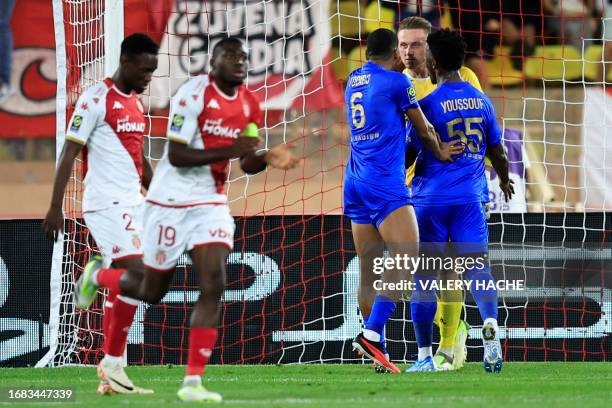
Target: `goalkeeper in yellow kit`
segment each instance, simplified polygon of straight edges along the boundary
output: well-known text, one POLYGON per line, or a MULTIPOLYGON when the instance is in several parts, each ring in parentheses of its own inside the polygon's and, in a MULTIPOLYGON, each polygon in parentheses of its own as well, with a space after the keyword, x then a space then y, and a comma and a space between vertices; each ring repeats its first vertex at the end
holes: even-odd
MULTIPOLYGON (((461 368, 466 360, 467 355, 465 346, 469 328, 466 322, 461 319, 463 301, 462 290, 447 290, 439 292, 438 304, 435 321, 440 330, 440 345, 434 357, 435 364, 439 369, 450 370, 461 368)), ((436 89, 437 85, 432 83, 426 65, 427 38, 431 30, 431 24, 426 20, 420 17, 408 17, 400 22, 398 30, 398 50, 399 56, 405 67, 404 74, 408 76, 416 91, 417 100, 422 99, 436 89)), ((469 68, 462 66, 459 71, 461 78, 479 90, 482 90, 477 77, 469 68)), ((415 167, 414 162, 407 170, 407 184, 411 185, 415 167)))

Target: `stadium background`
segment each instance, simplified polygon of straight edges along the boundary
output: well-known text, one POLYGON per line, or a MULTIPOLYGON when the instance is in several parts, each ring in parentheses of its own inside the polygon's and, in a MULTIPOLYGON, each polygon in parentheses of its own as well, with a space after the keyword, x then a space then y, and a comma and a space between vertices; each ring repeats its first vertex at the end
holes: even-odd
MULTIPOLYGON (((221 335, 212 361, 221 363, 358 362, 347 342, 360 330, 355 294, 357 269, 347 220, 341 218, 342 175, 348 151, 342 99, 342 79, 363 61, 363 42, 369 32, 380 26, 392 28, 395 20, 411 13, 427 16, 437 25, 452 25, 458 2, 374 1, 289 1, 286 22, 266 31, 259 23, 247 28, 238 16, 232 24, 231 12, 249 1, 186 2, 160 1, 125 0, 125 34, 144 30, 168 47, 157 89, 173 89, 185 76, 205 67, 205 62, 166 57, 187 55, 184 47, 193 47, 201 55, 220 31, 233 31, 265 47, 258 61, 251 61, 250 85, 260 92, 268 113, 265 136, 269 144, 292 140, 306 163, 298 172, 268 172, 248 179, 235 170, 230 175, 230 201, 238 225, 235 251, 231 256, 221 335), (229 11, 225 26, 212 16, 229 11), (297 9, 306 3, 306 12, 297 9)), ((599 0, 600 10, 552 13, 548 11, 499 11, 499 17, 538 17, 543 23, 534 49, 527 56, 524 42, 519 52, 497 35, 493 49, 476 55, 489 86, 486 91, 495 104, 496 113, 505 126, 521 129, 534 176, 528 180, 528 214, 494 214, 491 220, 491 241, 506 245, 493 262, 496 278, 526 278, 530 292, 503 296, 500 320, 507 330, 502 346, 509 361, 610 361, 612 304, 609 247, 610 167, 611 143, 610 92, 597 76, 603 62, 601 20, 604 2, 599 0), (581 35, 578 43, 553 27, 571 22, 581 35), (568 246, 588 247, 573 258, 566 257, 568 246), (526 247, 542 249, 534 255, 524 256, 526 247)), ((56 146, 55 59, 52 5, 43 0, 18 1, 12 20, 15 43, 13 79, 17 92, 0 105, 0 189, 2 193, 0 231, 0 366, 80 363, 93 364, 100 358, 100 308, 84 314, 72 310, 69 297, 71 281, 92 252, 93 245, 80 220, 79 199, 81 188, 78 167, 66 201, 68 221, 62 268, 52 275, 53 245, 42 238, 40 224, 50 197, 56 146)), ((128 360, 135 364, 184 364, 187 334, 183 327, 189 312, 190 294, 196 287, 186 267, 177 274, 171 295, 160 305, 140 310, 139 321, 130 333, 128 360)), ((82 87, 93 82, 103 60, 103 42, 99 24, 103 1, 68 2, 64 2, 67 53, 68 111, 82 87)), ((416 349, 405 303, 395 314, 388 332, 393 359, 411 361, 416 349)), ((147 96, 151 121, 150 158, 159 159, 169 93, 147 96)), ((470 361, 481 358, 477 327, 470 341, 470 361)), ((464 27, 456 27, 485 38, 496 35, 485 27, 464 27)), ((467 321, 480 321, 468 295, 467 321)), ((465 1, 460 10, 482 16, 487 13, 470 8, 465 1)))

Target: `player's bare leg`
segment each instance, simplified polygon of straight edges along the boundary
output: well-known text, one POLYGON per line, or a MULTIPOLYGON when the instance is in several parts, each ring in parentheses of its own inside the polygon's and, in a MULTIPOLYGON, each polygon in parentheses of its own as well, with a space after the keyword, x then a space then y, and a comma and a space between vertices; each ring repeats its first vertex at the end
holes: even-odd
POLYGON ((365 321, 370 314, 372 305, 376 294, 373 284, 377 277, 373 272, 373 267, 374 258, 378 258, 383 257, 384 251, 384 242, 377 229, 371 224, 360 224, 353 222, 351 224, 353 239, 356 251, 360 264, 360 284, 358 298, 361 313, 365 321))
POLYGON ((87 308, 92 302, 99 287, 109 288, 109 299, 113 299, 112 305, 110 309, 110 318, 105 323, 105 342, 104 346, 105 356, 98 366, 98 376, 102 379, 97 392, 101 394, 116 393, 131 393, 150 394, 154 391, 136 386, 128 378, 123 368, 123 355, 126 345, 127 337, 139 299, 148 303, 157 303, 167 291, 173 276, 174 268, 166 272, 152 271, 146 271, 141 258, 131 258, 118 262, 113 263, 112 268, 103 268, 101 258, 97 257, 88 263, 83 274, 79 277, 75 290, 76 303, 78 307, 87 308))
MULTIPOLYGON (((359 307, 365 324, 371 312, 371 309, 376 295, 376 291, 374 285, 377 275, 373 273, 374 269, 374 259, 384 257, 384 242, 377 229, 371 224, 362 224, 351 222, 351 228, 356 252, 359 259, 360 271, 360 283, 358 297, 359 307)), ((383 337, 380 342, 383 346, 385 357, 389 359, 383 331, 383 337)), ((376 364, 375 365, 376 372, 385 372, 387 370, 376 364)))
MULTIPOLYGON (((151 394, 153 390, 143 388, 135 386, 123 369, 123 356, 126 348, 129 329, 132 324, 139 300, 116 292, 110 292, 104 307, 103 327, 104 339, 103 351, 105 355, 99 364, 97 369, 100 382, 97 391, 100 394, 125 393, 132 393, 151 394)), ((130 257, 115 262, 111 265, 113 269, 128 270, 140 270, 144 268, 141 257, 130 257)))
POLYGON ((193 267, 199 278, 200 296, 193 309, 190 321, 189 347, 187 367, 182 387, 177 394, 178 398, 183 401, 194 401, 219 403, 223 400, 220 394, 206 390, 202 385, 202 378, 207 364, 212 354, 217 338, 220 313, 220 300, 225 288, 225 269, 226 258, 229 253, 229 248, 222 244, 210 244, 197 247, 190 251, 193 267))
MULTIPOLYGON (((380 343, 382 331, 387 321, 395 309, 396 303, 401 297, 402 291, 390 288, 389 284, 399 283, 400 281, 410 279, 410 274, 408 270, 396 268, 385 269, 382 278, 382 289, 377 292, 370 316, 365 329, 362 334, 357 337, 353 343, 355 348, 377 363, 387 368, 390 372, 399 373, 399 369, 385 357, 380 343)), ((378 230, 385 243, 391 258, 407 255, 411 257, 417 256, 418 230, 415 215, 412 206, 404 205, 391 212, 378 226, 378 230)))

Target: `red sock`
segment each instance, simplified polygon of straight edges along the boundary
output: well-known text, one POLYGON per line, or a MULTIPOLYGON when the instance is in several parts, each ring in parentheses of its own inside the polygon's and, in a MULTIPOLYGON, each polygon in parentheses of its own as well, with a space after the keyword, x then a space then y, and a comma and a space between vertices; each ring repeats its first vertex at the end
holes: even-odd
POLYGON ((97 278, 98 286, 108 288, 110 292, 116 294, 120 294, 120 279, 122 274, 127 271, 124 269, 120 269, 104 268, 99 270, 97 274, 97 278))
POLYGON ((108 355, 117 357, 122 356, 125 350, 129 330, 133 322, 138 303, 136 300, 123 298, 118 296, 113 305, 111 322, 106 339, 107 348, 106 353, 108 355), (125 301, 134 302, 134 304, 125 301))
POLYGON ((108 341, 107 341, 109 333, 109 329, 112 318, 113 303, 116 301, 117 294, 112 292, 108 294, 104 307, 103 306, 104 311, 103 318, 103 333, 104 337, 103 348, 104 353, 107 354, 108 352, 108 341))
POLYGON ((213 349, 217 339, 218 332, 218 328, 210 328, 190 327, 188 360, 187 364, 186 375, 203 375, 206 366, 212 354, 213 349))

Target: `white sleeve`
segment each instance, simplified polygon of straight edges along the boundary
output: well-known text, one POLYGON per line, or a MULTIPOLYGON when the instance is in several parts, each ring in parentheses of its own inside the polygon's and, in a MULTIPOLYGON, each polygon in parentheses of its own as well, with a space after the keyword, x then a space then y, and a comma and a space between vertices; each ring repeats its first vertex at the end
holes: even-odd
POLYGON ((99 106, 99 103, 94 103, 91 92, 88 90, 79 97, 77 102, 66 132, 66 139, 80 144, 85 145, 96 127, 99 125, 101 116, 103 112, 99 106))
POLYGON ((169 140, 185 144, 189 144, 197 134, 198 126, 198 117, 203 109, 199 101, 200 97, 196 102, 192 96, 192 86, 191 81, 181 86, 171 101, 171 105, 168 124, 167 135, 169 140))

